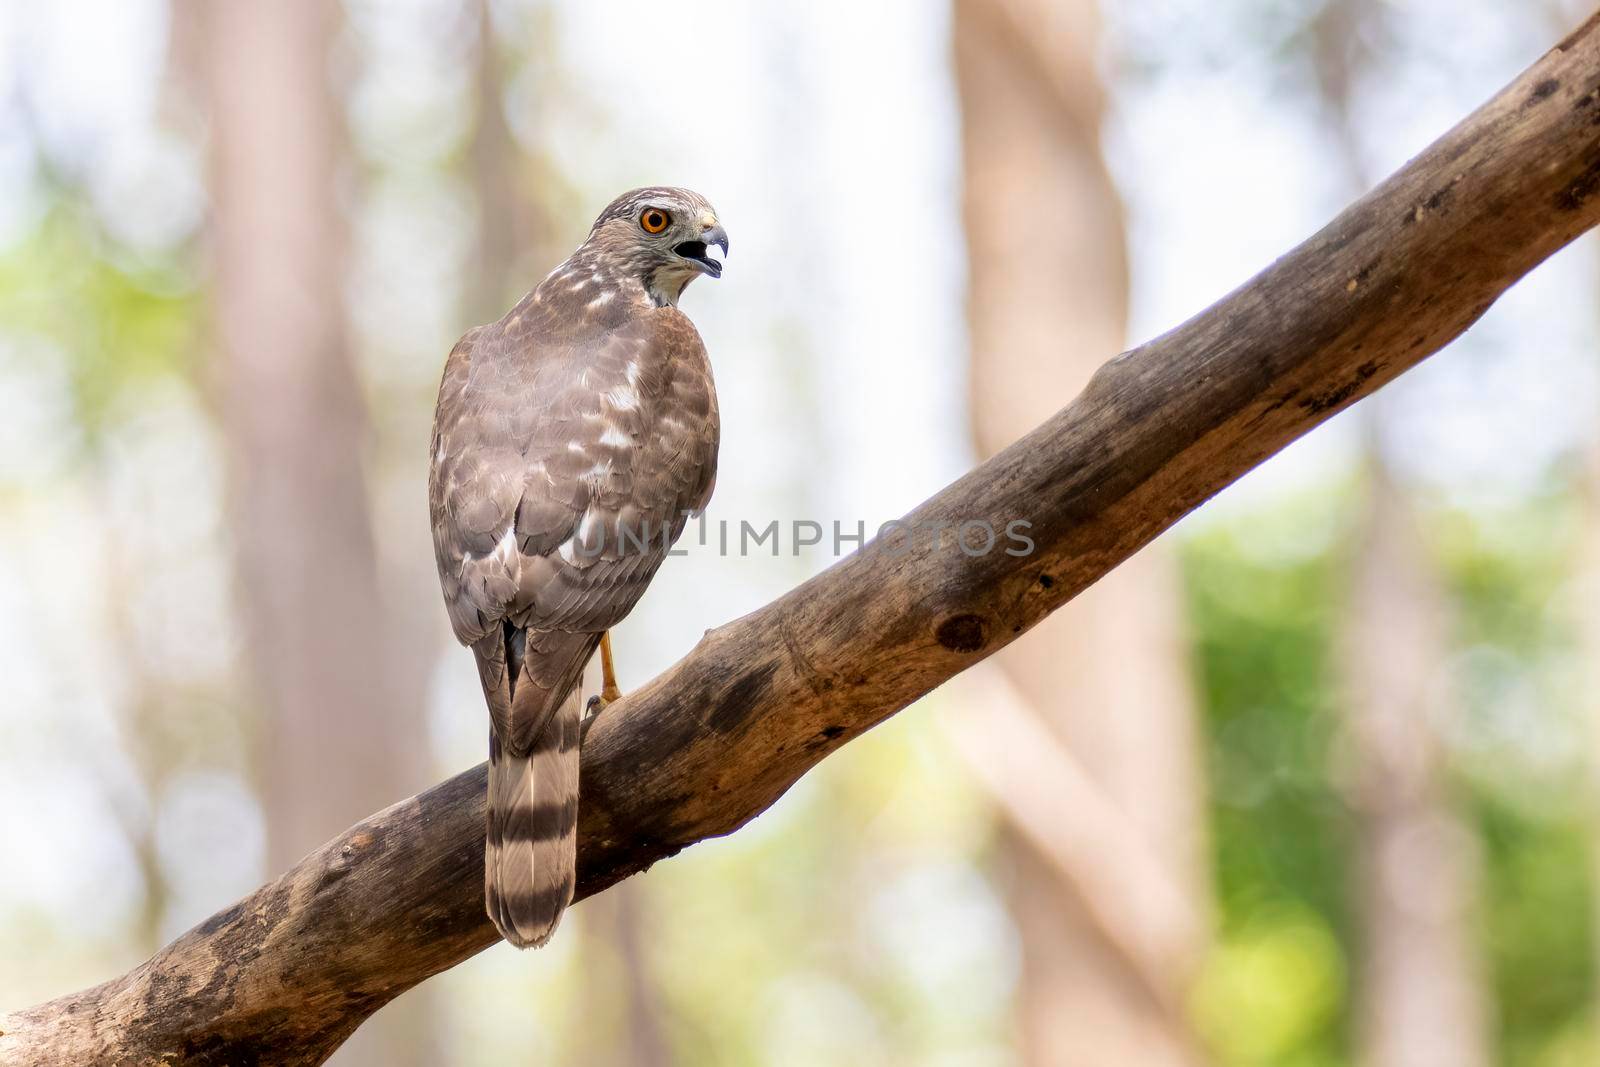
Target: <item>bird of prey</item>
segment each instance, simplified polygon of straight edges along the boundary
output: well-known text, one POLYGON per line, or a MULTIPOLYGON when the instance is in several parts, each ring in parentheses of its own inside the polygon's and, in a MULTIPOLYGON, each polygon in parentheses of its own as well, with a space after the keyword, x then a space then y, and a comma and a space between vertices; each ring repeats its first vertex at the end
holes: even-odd
POLYGON ((454 634, 474 654, 490 717, 485 884, 487 912, 505 939, 522 948, 547 942, 574 893, 582 673, 598 645, 602 649, 603 703, 617 697, 607 632, 631 611, 692 513, 704 508, 713 488, 720 428, 711 369, 700 334, 676 305, 686 285, 700 275, 721 276, 729 239, 708 201, 685 188, 651 187, 624 193, 602 211, 583 244, 497 322, 467 331, 447 358, 435 414, 429 485, 431 523, 440 580, 454 634))

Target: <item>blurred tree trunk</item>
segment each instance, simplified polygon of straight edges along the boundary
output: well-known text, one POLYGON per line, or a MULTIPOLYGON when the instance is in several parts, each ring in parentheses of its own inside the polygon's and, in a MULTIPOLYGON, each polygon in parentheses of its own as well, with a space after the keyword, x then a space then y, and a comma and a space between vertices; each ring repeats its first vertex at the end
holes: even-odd
MULTIPOLYGON (((1103 99, 1094 64, 1100 23, 1093 0, 1047 5, 1040 0, 958 0, 955 9, 955 64, 963 111, 966 228, 970 263, 971 396, 977 449, 983 457, 997 453, 1084 385, 1095 368, 1123 347, 1128 295, 1122 209, 1098 148, 1103 99)), ((1059 735, 1123 824, 1121 833, 1140 839, 1166 866, 1165 875, 1202 916, 1207 910, 1197 729, 1186 670, 1173 561, 1158 545, 1131 560, 997 657, 1023 701, 1059 735)), ((1169 925, 1168 932, 1185 931, 1150 956, 1117 952, 1093 917, 1118 910, 1120 901, 1093 899, 1095 879, 1066 879, 1016 832, 1007 832, 1006 847, 1014 873, 1011 904, 1025 947, 1019 1018, 1026 1062, 1043 1065, 1134 1063, 1155 1066, 1196 1062, 1181 1003, 1203 949, 1203 922, 1169 925), (1151 958, 1165 958, 1169 965, 1152 974, 1151 958)))
POLYGON ((498 320, 534 280, 512 278, 520 248, 544 228, 528 217, 537 211, 537 200, 518 194, 519 153, 508 126, 502 104, 504 85, 489 0, 479 0, 476 6, 477 37, 476 68, 478 111, 471 153, 472 172, 478 207, 477 269, 467 297, 468 317, 474 325, 498 320))
MULTIPOLYGON (((1383 405, 1378 401, 1366 408, 1368 492, 1355 565, 1353 594, 1344 623, 1342 667, 1351 799, 1360 826, 1355 874, 1363 947, 1357 1002, 1359 1061, 1369 1067, 1481 1067, 1491 1062, 1487 992, 1482 961, 1469 922, 1477 881, 1477 842, 1449 801, 1437 724, 1450 696, 1447 686, 1448 608, 1416 529, 1416 515, 1384 462, 1378 437, 1383 405)), ((1355 80, 1384 29, 1382 8, 1373 0, 1330 0, 1311 22, 1311 61, 1352 196, 1367 186, 1351 104, 1355 80)))
MULTIPOLYGON (((199 19, 212 154, 212 264, 222 426, 229 453, 232 509, 245 627, 261 713, 261 762, 270 870, 283 870, 321 841, 419 785, 424 762, 419 689, 398 674, 392 625, 380 587, 362 455, 368 430, 362 396, 345 332, 346 237, 338 191, 344 138, 340 107, 330 87, 329 55, 339 28, 337 5, 308 0, 267 3, 188 3, 186 16, 199 19)), ((341 1062, 431 1063, 423 1040, 424 1014, 410 997, 407 1008, 349 1044, 341 1062)))
POLYGON ((573 1004, 574 1032, 580 1035, 571 1062, 586 1067, 670 1067, 674 1060, 665 1025, 666 1005, 652 973, 648 957, 648 927, 641 909, 646 894, 635 885, 633 893, 617 893, 628 885, 624 882, 583 903, 583 977, 573 1004))
MULTIPOLYGON (((496 321, 566 254, 553 220, 556 206, 563 205, 568 189, 540 146, 520 143, 513 135, 504 113, 505 76, 489 0, 478 0, 475 6, 477 27, 476 78, 478 113, 471 150, 472 177, 478 203, 477 268, 467 296, 467 314, 473 324, 496 321)), ((569 88, 552 42, 557 32, 554 12, 542 3, 521 17, 537 26, 538 34, 522 61, 537 70, 536 97, 564 96, 569 88)))
MULTIPOLYGON (((162 710, 172 705, 175 695, 149 672, 144 657, 138 655, 140 644, 129 577, 138 563, 137 554, 109 525, 102 550, 109 565, 103 595, 107 623, 120 654, 118 666, 125 679, 124 717, 121 724, 126 734, 124 745, 146 798, 145 806, 128 805, 115 798, 111 807, 118 815, 140 871, 145 893, 135 925, 135 944, 142 955, 153 955, 164 943, 163 921, 172 893, 156 847, 155 827, 170 762, 160 747, 162 710)), ((101 461, 93 473, 99 492, 107 498, 114 492, 111 475, 101 461)))
POLYGON ((665 1005, 651 968, 647 949, 649 928, 643 913, 645 891, 640 884, 617 886, 628 891, 611 896, 610 905, 613 914, 608 933, 617 950, 623 971, 627 995, 626 1009, 627 1057, 623 1062, 630 1067, 668 1067, 674 1060, 665 1027, 665 1005))
POLYGON ((1444 780, 1444 760, 1434 727, 1448 699, 1445 661, 1447 611, 1402 492, 1375 459, 1343 644, 1351 792, 1360 827, 1357 894, 1364 944, 1358 996, 1360 1061, 1368 1067, 1484 1067, 1491 1062, 1488 1008, 1482 963, 1473 940, 1470 918, 1477 882, 1477 850, 1473 836, 1451 808, 1444 780))

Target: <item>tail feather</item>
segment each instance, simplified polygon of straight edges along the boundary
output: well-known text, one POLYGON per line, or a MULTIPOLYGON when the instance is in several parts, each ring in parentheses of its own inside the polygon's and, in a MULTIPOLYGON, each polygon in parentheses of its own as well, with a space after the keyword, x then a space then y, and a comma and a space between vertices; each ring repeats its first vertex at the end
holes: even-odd
POLYGON ((486 910, 504 938, 518 947, 538 947, 549 940, 574 893, 581 709, 581 687, 574 687, 524 756, 513 755, 491 731, 485 857, 486 910))

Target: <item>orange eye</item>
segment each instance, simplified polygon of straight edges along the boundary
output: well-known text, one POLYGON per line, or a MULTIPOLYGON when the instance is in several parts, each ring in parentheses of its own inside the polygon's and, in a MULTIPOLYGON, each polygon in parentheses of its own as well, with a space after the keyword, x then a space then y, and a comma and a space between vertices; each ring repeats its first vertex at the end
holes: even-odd
POLYGON ((656 208, 646 208, 640 217, 640 224, 643 230, 652 235, 662 233, 670 223, 670 216, 663 210, 656 208))

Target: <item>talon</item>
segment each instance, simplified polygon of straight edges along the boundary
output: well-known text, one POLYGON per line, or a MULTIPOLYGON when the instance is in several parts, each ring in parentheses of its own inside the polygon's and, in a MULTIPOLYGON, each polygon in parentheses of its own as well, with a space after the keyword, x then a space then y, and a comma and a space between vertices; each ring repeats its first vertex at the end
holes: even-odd
POLYGON ((612 703, 619 699, 622 695, 618 689, 612 687, 590 697, 585 707, 585 719, 593 718, 612 703))

